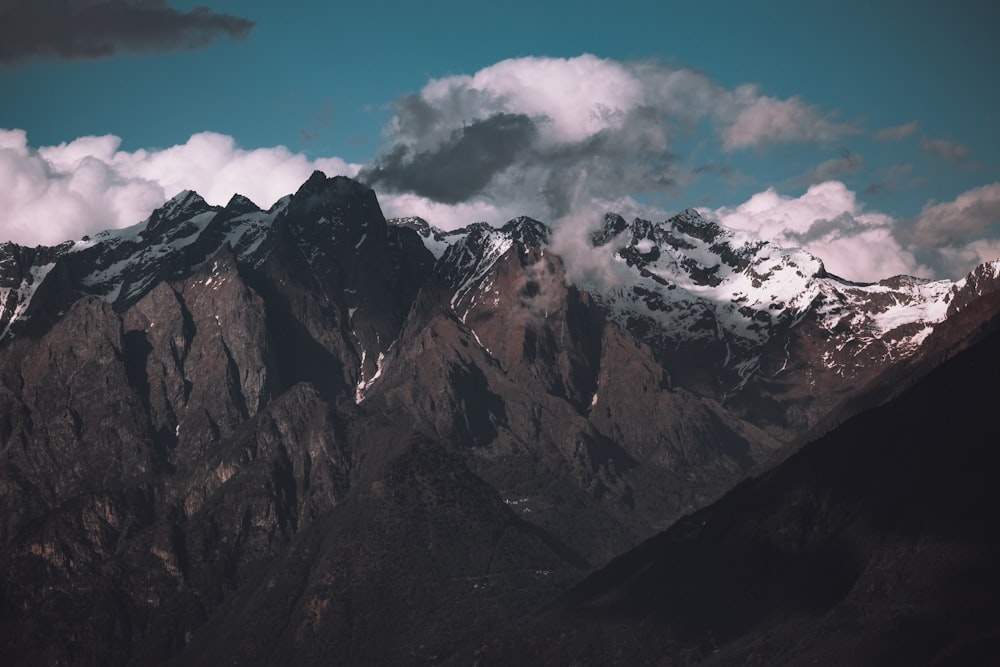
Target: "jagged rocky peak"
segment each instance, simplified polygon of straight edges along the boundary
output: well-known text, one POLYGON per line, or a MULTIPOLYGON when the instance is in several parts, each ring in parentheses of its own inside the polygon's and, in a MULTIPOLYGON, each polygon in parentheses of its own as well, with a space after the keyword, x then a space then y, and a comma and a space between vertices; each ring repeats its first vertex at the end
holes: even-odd
POLYGON ((184 190, 176 195, 152 213, 147 223, 146 228, 148 232, 156 232, 166 223, 181 217, 189 218, 195 215, 209 211, 214 209, 198 193, 191 190, 184 190))
POLYGON ((887 288, 891 290, 911 290, 932 281, 930 280, 907 275, 897 275, 880 280, 876 283, 867 283, 850 281, 843 279, 839 280, 844 283, 855 286, 864 287, 875 285, 887 288))
POLYGON ((373 190, 360 182, 344 176, 327 177, 323 172, 316 170, 289 200, 285 215, 298 234, 310 238, 318 233, 318 226, 327 223, 346 229, 348 237, 355 243, 359 243, 367 236, 384 240, 386 233, 386 222, 373 190))
POLYGON ((400 217, 387 219, 387 224, 412 229, 425 238, 431 235, 434 228, 424 218, 417 216, 411 216, 407 217, 400 217))
POLYGON ((236 215, 260 212, 261 210, 253 201, 243 195, 236 193, 231 198, 224 208, 227 211, 236 215))
POLYGON ((171 216, 186 212, 193 212, 197 210, 202 210, 210 208, 206 201, 196 192, 192 190, 184 190, 179 193, 167 201, 160 209, 164 216, 171 216))
POLYGON ((44 247, 32 248, 27 248, 12 242, 6 242, 0 245, 0 285, 7 285, 9 280, 20 279, 25 268, 36 262, 39 251, 43 251, 44 247))
POLYGON ((655 232, 661 228, 661 226, 646 219, 635 217, 628 227, 632 233, 633 242, 646 238, 651 239, 655 239, 655 232))
POLYGON ((604 216, 602 226, 591 234, 591 243, 596 247, 605 245, 628 227, 628 223, 621 215, 611 212, 607 212, 604 216))
POLYGON ((370 188, 356 180, 343 176, 328 177, 322 171, 316 170, 311 175, 293 195, 293 202, 299 205, 317 209, 326 206, 341 204, 348 204, 353 200, 359 198, 374 198, 374 191, 370 188))
POLYGON ((431 252, 435 259, 440 259, 454 241, 464 235, 465 230, 446 232, 428 223, 425 219, 418 216, 392 218, 386 221, 389 226, 415 231, 421 239, 426 249, 431 252))
POLYGON ((11 241, 3 241, 0 245, 0 270, 2 270, 4 266, 9 266, 13 264, 17 255, 19 254, 23 247, 11 241))
POLYGON ((518 241, 527 246, 532 246, 539 247, 548 243, 550 239, 550 228, 542 222, 526 216, 520 216, 509 221, 501 228, 501 232, 510 236, 511 240, 518 241))
POLYGON ((949 308, 949 316, 963 309, 979 297, 985 294, 1000 292, 1000 259, 992 262, 982 264, 969 273, 966 277, 955 283, 954 289, 955 297, 949 308))
POLYGON ((591 234, 591 242, 596 248, 605 245, 625 231, 629 231, 631 235, 630 245, 641 244, 643 252, 647 252, 650 241, 658 246, 666 244, 676 249, 694 249, 699 242, 710 244, 723 240, 726 230, 713 221, 709 220, 693 209, 687 209, 661 222, 656 222, 636 216, 630 224, 619 214, 610 212, 605 214, 601 227, 591 234))
POLYGON ((669 219, 667 223, 676 230, 707 243, 713 242, 722 231, 721 227, 715 222, 704 217, 694 209, 688 208, 669 219))

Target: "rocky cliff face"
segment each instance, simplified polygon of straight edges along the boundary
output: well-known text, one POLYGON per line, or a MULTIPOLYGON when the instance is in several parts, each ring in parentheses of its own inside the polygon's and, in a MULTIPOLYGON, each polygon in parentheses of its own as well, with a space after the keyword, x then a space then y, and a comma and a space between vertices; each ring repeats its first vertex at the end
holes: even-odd
POLYGON ((436 663, 467 641, 547 600, 589 571, 718 496, 780 448, 895 393, 899 377, 922 374, 984 333, 1000 308, 996 265, 986 265, 961 283, 927 283, 905 278, 858 286, 827 274, 817 259, 738 236, 689 211, 662 223, 607 217, 603 227, 583 237, 588 252, 615 280, 580 271, 558 231, 528 218, 443 233, 418 219, 384 221, 373 192, 355 181, 318 174, 266 212, 237 195, 224 207, 211 207, 193 192, 182 193, 137 226, 50 248, 0 247, 0 651, 22 664, 275 663, 377 662, 436 663))
POLYGON ((993 664, 1000 653, 996 599, 1000 589, 995 564, 1000 554, 1000 539, 995 530, 996 491, 992 476, 999 461, 993 410, 1000 395, 993 379, 1000 365, 1000 320, 991 322, 991 335, 943 364, 891 402, 852 418, 765 474, 741 484, 716 503, 686 518, 591 576, 545 610, 529 615, 509 630, 481 635, 451 665, 474 659, 479 664, 599 664, 800 665, 804 664, 909 665, 993 664))

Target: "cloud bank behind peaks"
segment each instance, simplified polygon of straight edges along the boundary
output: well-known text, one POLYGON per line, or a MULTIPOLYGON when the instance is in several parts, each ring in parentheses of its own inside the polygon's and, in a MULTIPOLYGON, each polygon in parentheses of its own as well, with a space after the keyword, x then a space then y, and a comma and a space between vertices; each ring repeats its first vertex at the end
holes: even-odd
POLYGON ((166 0, 0 0, 0 64, 11 64, 34 58, 89 59, 108 57, 120 52, 141 52, 197 49, 222 36, 238 39, 246 36, 254 26, 253 22, 237 16, 216 13, 202 6, 186 12, 171 8, 166 0))
POLYGON ((621 62, 585 55, 573 58, 521 58, 502 61, 472 74, 432 80, 419 92, 396 101, 395 114, 386 131, 387 147, 359 177, 380 191, 426 200, 425 208, 444 203, 487 207, 498 202, 519 203, 521 211, 553 221, 571 214, 574 201, 582 204, 652 193, 674 192, 695 177, 672 150, 678 138, 691 136, 707 119, 721 151, 735 151, 787 142, 829 142, 855 130, 849 125, 838 123, 796 98, 782 100, 763 95, 754 85, 725 89, 700 73, 655 62, 621 62))
POLYGON ((10 240, 23 245, 52 245, 110 228, 121 228, 140 222, 168 198, 185 189, 196 190, 211 204, 224 205, 234 193, 241 193, 265 208, 282 196, 295 191, 316 168, 332 175, 356 175, 358 168, 337 158, 310 160, 283 147, 243 150, 229 136, 212 133, 195 134, 186 143, 162 150, 119 151, 120 139, 114 136, 85 137, 55 146, 32 148, 23 130, 0 130, 0 241, 10 240))
POLYGON ((932 273, 928 267, 920 265, 910 250, 894 237, 894 218, 881 213, 865 211, 853 192, 839 181, 829 181, 811 186, 800 198, 784 196, 770 188, 753 196, 744 204, 704 212, 717 218, 723 226, 749 232, 783 247, 800 247, 821 258, 829 271, 850 279, 875 281, 897 274, 931 277, 932 273))

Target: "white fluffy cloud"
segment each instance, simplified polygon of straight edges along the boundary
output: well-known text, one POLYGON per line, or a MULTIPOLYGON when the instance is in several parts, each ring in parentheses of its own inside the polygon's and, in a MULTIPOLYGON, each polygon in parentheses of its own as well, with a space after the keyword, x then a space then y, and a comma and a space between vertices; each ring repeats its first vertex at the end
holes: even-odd
POLYGON ((1000 182, 968 190, 951 201, 927 204, 914 220, 901 220, 882 213, 866 210, 854 192, 838 181, 826 181, 812 186, 799 198, 782 195, 770 188, 737 206, 702 211, 717 218, 727 227, 747 231, 786 247, 802 247, 822 259, 831 272, 852 280, 873 281, 899 274, 933 278, 961 278, 978 265, 1000 257, 1000 182))
POLYGON ((316 169, 333 174, 355 175, 359 168, 336 158, 312 160, 281 147, 246 150, 239 148, 231 137, 213 133, 194 134, 186 143, 162 150, 119 151, 120 139, 112 135, 80 138, 57 146, 31 148, 24 130, 0 130, 0 239, 27 245, 50 245, 105 229, 125 227, 140 221, 171 196, 185 189, 197 190, 211 204, 225 204, 234 193, 243 194, 261 206, 268 207, 278 198, 295 190, 316 169))
MULTIPOLYGON (((486 118, 499 112, 524 114, 531 118, 546 118, 540 129, 541 139, 547 143, 579 142, 605 129, 620 127, 627 113, 645 101, 645 86, 625 64, 588 55, 570 59, 537 58, 533 57, 501 61, 470 76, 454 76, 430 81, 419 96, 440 115, 439 132, 448 132, 461 123, 486 118)), ((426 144, 440 140, 440 133, 424 134, 418 137, 407 134, 406 128, 398 127, 402 139, 407 141, 418 139, 426 144)))
POLYGON ((757 234, 761 238, 788 247, 801 247, 821 258, 829 271, 849 279, 864 281, 873 281, 899 274, 930 276, 930 268, 919 265, 913 254, 893 236, 894 218, 878 212, 866 212, 854 193, 839 181, 829 181, 811 186, 800 198, 785 196, 770 188, 751 197, 747 202, 735 207, 725 207, 707 212, 717 217, 724 226, 757 234))
POLYGON ((732 150, 782 142, 826 142, 856 131, 851 125, 836 122, 812 106, 795 97, 784 100, 766 96, 754 85, 742 85, 730 91, 694 70, 670 67, 656 62, 619 62, 587 54, 569 59, 529 57, 501 61, 469 76, 453 76, 430 81, 418 96, 434 120, 432 127, 413 128, 404 115, 407 110, 403 107, 390 128, 391 139, 426 146, 434 145, 463 123, 486 118, 500 112, 522 114, 545 121, 540 126, 540 139, 549 144, 581 142, 601 132, 619 129, 636 109, 657 110, 657 117, 673 124, 692 122, 708 116, 718 124, 723 147, 732 150))

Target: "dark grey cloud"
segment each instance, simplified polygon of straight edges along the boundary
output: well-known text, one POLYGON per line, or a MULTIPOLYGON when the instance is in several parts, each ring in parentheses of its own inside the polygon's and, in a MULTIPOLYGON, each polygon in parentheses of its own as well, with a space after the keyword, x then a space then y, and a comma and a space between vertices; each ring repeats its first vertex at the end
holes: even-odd
MULTIPOLYGON (((460 203, 468 212, 517 207, 553 221, 573 213, 608 206, 629 210, 648 209, 651 200, 674 195, 699 178, 697 167, 676 156, 675 147, 707 130, 712 138, 694 147, 700 154, 719 143, 722 150, 760 149, 783 143, 824 143, 859 131, 797 98, 781 99, 765 96, 755 85, 726 89, 697 72, 652 61, 624 63, 585 55, 574 58, 521 58, 502 61, 468 76, 457 75, 431 81, 418 93, 398 99, 386 135, 390 144, 361 176, 391 194, 420 199, 427 210, 460 203), (511 132, 513 142, 497 135, 489 121, 489 142, 472 140, 467 134, 498 114, 520 116, 524 131, 511 132), (503 149, 494 159, 477 158, 469 167, 453 164, 461 154, 489 143, 503 149)), ((860 170, 860 157, 847 155, 824 166, 827 173, 860 170)), ((729 180, 741 177, 728 169, 719 173, 729 180)))
POLYGON ((531 153, 525 167, 539 174, 541 186, 539 192, 553 217, 558 218, 567 214, 583 199, 616 199, 624 193, 635 194, 670 191, 677 187, 683 177, 676 165, 676 156, 668 149, 664 131, 666 119, 661 111, 650 107, 639 107, 628 112, 620 126, 604 129, 580 141, 539 147, 531 153))
MULTIPOLYGON (((485 119, 471 122, 452 133, 449 139, 428 150, 418 151, 404 144, 398 144, 359 174, 359 178, 371 186, 399 192, 410 192, 447 204, 455 204, 480 194, 498 174, 510 167, 529 146, 537 135, 537 128, 534 120, 523 114, 498 113, 485 119)), ((418 111, 413 117, 418 126, 425 125, 431 120, 418 117, 424 110, 417 105, 412 106, 418 111)))
POLYGON ((167 0, 0 0, 0 64, 14 64, 33 59, 54 58, 66 60, 104 58, 123 52, 146 52, 198 49, 221 37, 238 39, 247 35, 254 25, 252 21, 233 15, 216 13, 205 7, 199 7, 187 12, 170 7, 167 0))
POLYGON ((845 212, 831 219, 822 218, 815 220, 805 232, 786 231, 784 236, 794 239, 804 246, 820 240, 830 241, 842 238, 849 238, 860 234, 871 229, 873 225, 863 223, 850 213, 845 212))
POLYGON ((442 113, 427 102, 420 95, 411 94, 397 100, 394 104, 396 115, 397 132, 407 136, 424 137, 429 136, 442 119, 442 113))
MULTIPOLYGON (((416 94, 397 101, 394 128, 396 143, 358 176, 369 185, 384 191, 415 194, 443 204, 460 204, 475 198, 499 201, 524 200, 526 192, 544 207, 544 212, 552 220, 568 214, 578 202, 595 198, 618 199, 625 193, 661 192, 674 188, 680 179, 674 156, 667 147, 667 119, 663 110, 643 105, 625 112, 620 122, 575 140, 551 141, 544 136, 553 121, 546 116, 531 116, 521 113, 495 113, 481 120, 465 120, 457 130, 454 108, 471 106, 467 90, 459 95, 433 106, 416 94)), ((473 106, 485 100, 473 100, 473 106)))

